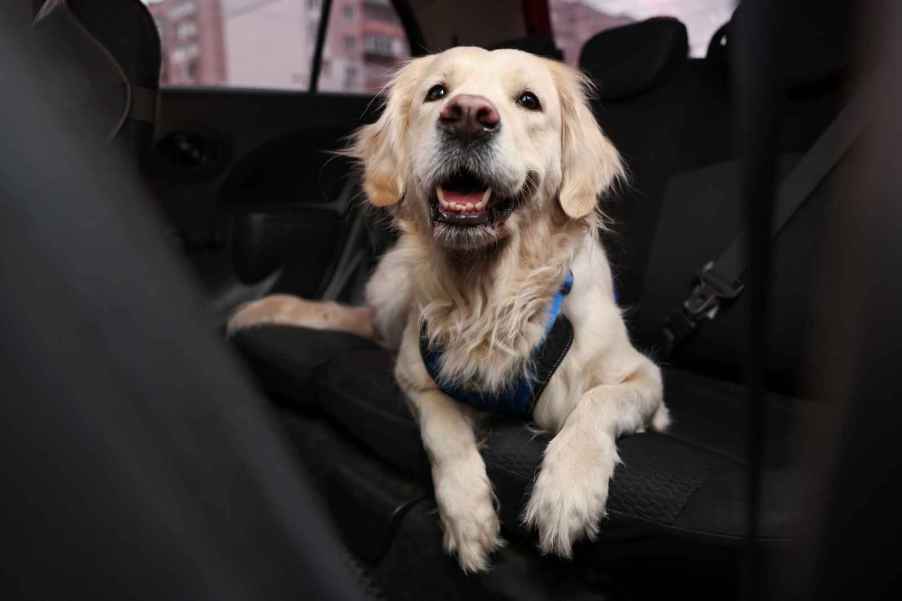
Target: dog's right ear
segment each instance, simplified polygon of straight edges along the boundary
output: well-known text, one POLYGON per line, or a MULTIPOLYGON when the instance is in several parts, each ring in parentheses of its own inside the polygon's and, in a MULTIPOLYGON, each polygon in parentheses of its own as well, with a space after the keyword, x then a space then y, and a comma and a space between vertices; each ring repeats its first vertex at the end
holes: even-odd
POLYGON ((384 110, 376 122, 362 127, 354 134, 347 153, 361 163, 363 168, 363 189, 370 203, 376 206, 383 207, 398 203, 404 195, 404 184, 408 158, 405 151, 404 135, 407 129, 415 89, 425 66, 430 57, 423 57, 412 60, 402 67, 381 93, 386 99, 384 110))

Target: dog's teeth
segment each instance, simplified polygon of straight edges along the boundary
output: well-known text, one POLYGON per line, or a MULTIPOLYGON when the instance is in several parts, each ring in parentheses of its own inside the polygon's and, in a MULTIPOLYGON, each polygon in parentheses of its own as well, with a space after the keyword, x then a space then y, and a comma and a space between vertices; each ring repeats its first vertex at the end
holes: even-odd
POLYGON ((480 200, 476 202, 460 202, 447 198, 445 190, 440 186, 436 186, 436 195, 440 207, 446 211, 451 211, 465 215, 470 215, 482 212, 488 204, 491 194, 491 189, 487 189, 481 196, 480 200))

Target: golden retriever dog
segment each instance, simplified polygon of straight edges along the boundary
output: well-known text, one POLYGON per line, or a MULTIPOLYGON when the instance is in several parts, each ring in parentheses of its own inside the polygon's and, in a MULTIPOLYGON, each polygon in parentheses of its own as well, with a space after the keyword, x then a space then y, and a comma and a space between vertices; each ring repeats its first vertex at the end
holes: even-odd
POLYGON ((367 307, 354 308, 284 296, 271 296, 242 307, 229 322, 230 331, 270 323, 343 330, 371 338, 397 351, 394 375, 413 409, 430 462, 445 546, 468 572, 488 569, 490 554, 502 544, 492 487, 479 449, 477 427, 481 411, 447 393, 441 381, 486 394, 500 393, 534 369, 534 350, 544 342, 556 296, 560 301, 560 312, 572 325, 572 341, 525 417, 553 435, 522 518, 528 527, 537 529, 541 551, 570 557, 574 542, 597 535, 618 458, 616 439, 623 434, 668 426, 659 367, 632 346, 614 295, 611 270, 597 233, 603 222, 598 200, 624 173, 619 155, 598 125, 587 103, 587 80, 567 66, 520 51, 461 47, 409 61, 386 88, 386 107, 377 122, 360 128, 349 151, 362 165, 364 191, 370 204, 388 209, 401 238, 382 258, 367 286, 367 307), (423 348, 442 348, 436 376, 427 369, 423 348), (566 280, 573 281, 565 297, 559 294, 566 280))

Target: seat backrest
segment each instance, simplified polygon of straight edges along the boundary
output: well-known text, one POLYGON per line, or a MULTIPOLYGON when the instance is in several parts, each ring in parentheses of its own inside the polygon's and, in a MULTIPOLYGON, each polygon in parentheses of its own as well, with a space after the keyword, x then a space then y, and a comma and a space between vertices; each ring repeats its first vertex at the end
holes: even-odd
POLYGON ((611 234, 607 236, 606 245, 617 279, 618 300, 624 307, 636 307, 641 297, 645 266, 665 185, 677 163, 687 83, 688 59, 688 38, 685 25, 673 18, 656 18, 604 31, 588 40, 581 51, 580 67, 596 84, 598 92, 592 104, 595 115, 624 158, 629 174, 629 182, 604 201, 603 208, 615 225, 611 234))
MULTIPOLYGON (((676 23, 638 24, 603 33, 586 45, 581 63, 603 89, 596 113, 624 154, 632 177, 630 184, 612 206, 617 234, 607 242, 621 276, 619 284, 631 331, 639 346, 655 355, 660 347, 660 329, 669 313, 679 307, 691 288, 694 274, 708 261, 716 258, 741 231, 743 210, 738 193, 738 157, 734 142, 736 128, 733 96, 730 33, 744 15, 740 8, 728 25, 717 32, 704 59, 687 58, 676 41, 676 23), (605 93, 605 74, 618 76, 617 67, 609 67, 630 48, 649 48, 643 68, 635 72, 656 75, 643 82, 620 86, 631 94, 605 93), (604 44, 615 44, 622 49, 618 54, 604 44), (665 61, 663 47, 674 55, 665 61)), ((819 18, 808 21, 803 11, 789 17, 787 43, 781 50, 783 91, 777 149, 782 178, 837 114, 844 102, 845 44, 848 34, 837 6, 818 8, 819 18)), ((820 223, 827 204, 825 184, 820 186, 811 200, 795 216, 773 247, 774 266, 771 290, 769 378, 773 388, 795 393, 809 335, 814 266, 818 254, 820 223)), ((744 329, 748 319, 747 299, 741 297, 712 323, 706 323, 672 358, 673 363, 724 378, 740 379, 743 360, 744 329)), ((638 60, 638 53, 633 53, 627 63, 638 60)))

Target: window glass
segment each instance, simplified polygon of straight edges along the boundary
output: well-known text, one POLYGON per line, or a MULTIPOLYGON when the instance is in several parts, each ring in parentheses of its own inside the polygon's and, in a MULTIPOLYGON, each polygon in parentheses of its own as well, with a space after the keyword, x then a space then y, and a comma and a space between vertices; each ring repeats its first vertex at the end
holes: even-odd
MULTIPOLYGON (((322 0, 143 0, 153 16, 159 30, 163 48, 161 84, 173 86, 224 86, 304 90, 309 87, 312 57, 314 52, 322 5, 322 0)), ((405 33, 389 0, 333 0, 319 85, 320 90, 337 92, 370 93, 380 90, 398 64, 409 56, 405 33)))
POLYGON ((374 94, 382 88, 399 65, 409 57, 408 43, 402 26, 389 0, 333 0, 324 52, 324 64, 329 63, 329 70, 323 68, 320 75, 319 87, 321 91, 374 94))
POLYGON ((311 63, 320 15, 320 0, 144 0, 159 28, 163 49, 161 84, 175 86, 200 85, 290 89, 305 90, 309 84, 311 63))
POLYGON ((704 56, 709 40, 718 27, 730 19, 736 0, 549 0, 553 31, 557 44, 563 51, 567 62, 573 65, 577 64, 582 46, 590 37, 603 30, 656 16, 671 16, 677 18, 685 24, 688 31, 691 56, 704 56))

